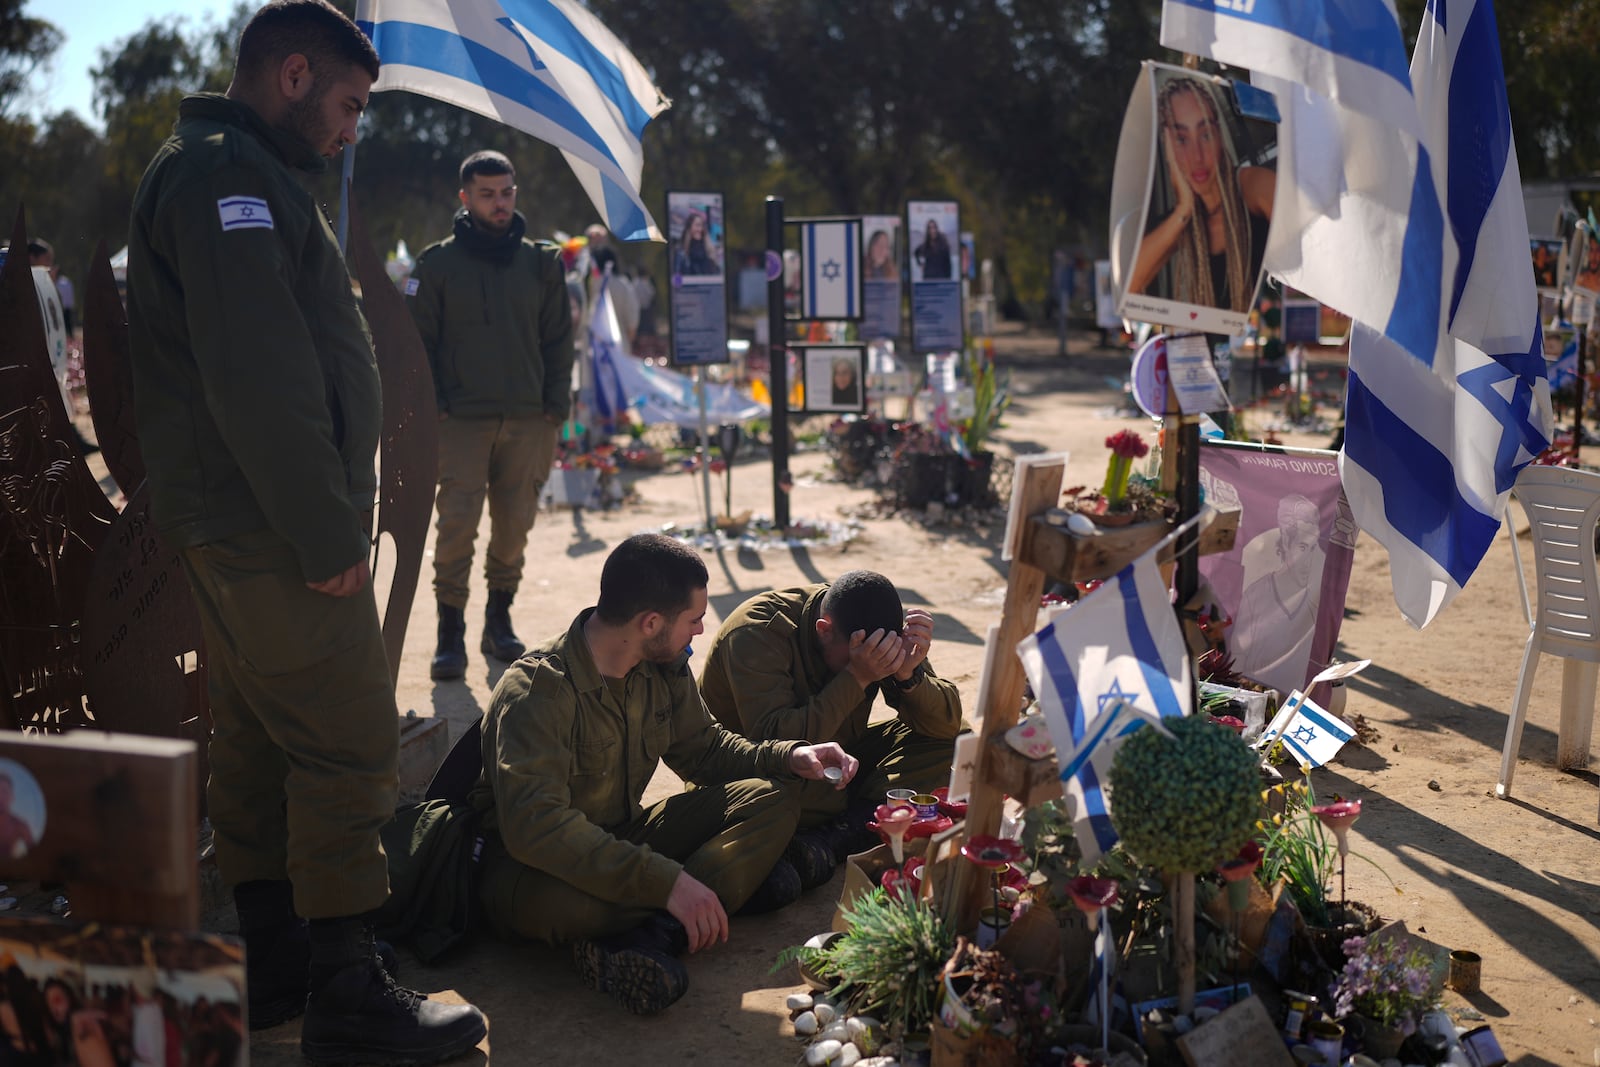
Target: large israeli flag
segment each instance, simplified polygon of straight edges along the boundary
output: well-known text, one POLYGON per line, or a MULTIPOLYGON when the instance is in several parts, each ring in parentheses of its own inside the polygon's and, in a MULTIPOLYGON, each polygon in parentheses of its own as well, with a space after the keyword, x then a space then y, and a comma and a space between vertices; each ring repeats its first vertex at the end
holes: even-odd
POLYGON ((1190 710, 1189 668, 1184 640, 1165 584, 1161 579, 1154 552, 1146 553, 1018 645, 1018 653, 1043 711, 1055 745, 1077 838, 1086 861, 1091 863, 1118 841, 1104 787, 1120 740, 1147 719, 1187 715, 1190 710))
POLYGON ((803 270, 801 319, 842 320, 859 319, 862 314, 862 225, 859 219, 806 222, 801 225, 801 249, 803 270))
POLYGON ((620 431, 629 403, 629 398, 621 377, 621 364, 623 357, 622 335, 609 289, 615 275, 608 270, 602 281, 591 315, 588 331, 588 351, 591 362, 592 406, 599 421, 614 431, 620 431))
POLYGON ((358 0, 356 21, 374 43, 383 65, 373 91, 406 90, 442 100, 526 132, 559 148, 612 232, 625 240, 664 240, 639 195, 643 161, 640 139, 647 122, 670 105, 638 61, 593 14, 575 0, 358 0))
POLYGON ((1406 359, 1390 339, 1359 323, 1352 333, 1342 479, 1356 522, 1388 548, 1394 593, 1402 614, 1415 626, 1425 626, 1463 587, 1495 539, 1517 473, 1549 444, 1553 423, 1526 224, 1493 8, 1489 0, 1451 0, 1448 9, 1435 0, 1424 15, 1411 70, 1435 177, 1450 224, 1442 248, 1443 277, 1437 298, 1443 311, 1431 367, 1406 359))
POLYGON ((1393 0, 1261 0, 1232 4, 1209 0, 1163 0, 1162 44, 1252 70, 1254 83, 1276 95, 1280 116, 1273 222, 1263 262, 1268 273, 1373 327, 1424 363, 1433 359, 1438 318, 1439 250, 1444 228, 1393 0))

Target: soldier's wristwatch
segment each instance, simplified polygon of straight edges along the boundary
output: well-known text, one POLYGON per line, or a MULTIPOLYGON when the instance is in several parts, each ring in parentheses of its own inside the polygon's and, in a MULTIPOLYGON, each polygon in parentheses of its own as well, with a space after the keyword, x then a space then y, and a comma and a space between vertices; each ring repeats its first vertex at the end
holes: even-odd
POLYGON ((919 663, 914 669, 911 677, 903 681, 892 676, 885 679, 886 683, 894 685, 900 692, 907 692, 920 685, 926 676, 925 667, 919 663))

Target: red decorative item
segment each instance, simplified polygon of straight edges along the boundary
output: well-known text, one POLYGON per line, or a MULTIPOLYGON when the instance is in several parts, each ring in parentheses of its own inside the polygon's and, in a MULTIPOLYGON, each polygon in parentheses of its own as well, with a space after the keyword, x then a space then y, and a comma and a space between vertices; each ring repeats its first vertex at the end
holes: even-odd
POLYGON ((1216 869, 1226 882, 1241 881, 1251 876, 1259 866, 1263 858, 1263 850, 1257 841, 1250 839, 1234 859, 1226 861, 1216 869))
POLYGON ((1088 875, 1081 875, 1068 882, 1067 890, 1076 905, 1084 912, 1091 922, 1095 920, 1102 909, 1115 905, 1119 899, 1119 885, 1114 879, 1093 877, 1088 875))
POLYGON ((978 835, 970 839, 961 849, 962 856, 972 863, 992 871, 997 870, 1007 865, 1020 862, 1023 856, 1022 848, 1017 842, 992 835, 978 835))

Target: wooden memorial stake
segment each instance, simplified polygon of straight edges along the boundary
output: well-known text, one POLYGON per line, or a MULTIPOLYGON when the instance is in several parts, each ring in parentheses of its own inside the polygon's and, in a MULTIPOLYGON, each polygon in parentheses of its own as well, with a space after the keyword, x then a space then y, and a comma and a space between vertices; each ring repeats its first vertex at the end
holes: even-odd
POLYGON ((74 919, 190 931, 200 927, 198 873, 195 855, 198 787, 196 746, 190 741, 80 730, 63 735, 0 734, 0 758, 18 766, 0 765, 0 774, 11 780, 11 798, 0 819, 11 840, 4 844, 11 854, 0 859, 0 878, 66 882, 74 919), (27 825, 30 841, 17 839, 14 821, 27 825))
MULTIPOLYGON (((1047 573, 1027 560, 1022 550, 1031 530, 1029 519, 1056 506, 1061 493, 1065 467, 1065 458, 1026 467, 1011 535, 1013 558, 997 636, 999 653, 987 705, 983 708, 977 767, 967 813, 964 839, 999 831, 1003 798, 1002 778, 995 768, 994 744, 1004 745, 1004 733, 1017 723, 1025 682, 1021 664, 1014 651, 1018 643, 1035 631, 1047 573)), ((975 930, 985 895, 982 879, 985 874, 974 863, 958 862, 943 915, 957 933, 975 930)))

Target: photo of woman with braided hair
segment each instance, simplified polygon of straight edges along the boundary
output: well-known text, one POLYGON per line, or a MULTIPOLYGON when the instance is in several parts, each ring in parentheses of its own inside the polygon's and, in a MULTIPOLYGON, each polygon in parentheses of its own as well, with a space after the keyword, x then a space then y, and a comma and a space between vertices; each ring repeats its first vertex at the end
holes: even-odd
POLYGON ((1227 83, 1178 69, 1157 67, 1155 73, 1158 150, 1145 231, 1129 279, 1128 291, 1190 305, 1239 313, 1248 312, 1258 283, 1270 223, 1277 176, 1270 167, 1251 164, 1238 141, 1245 128, 1227 83))

